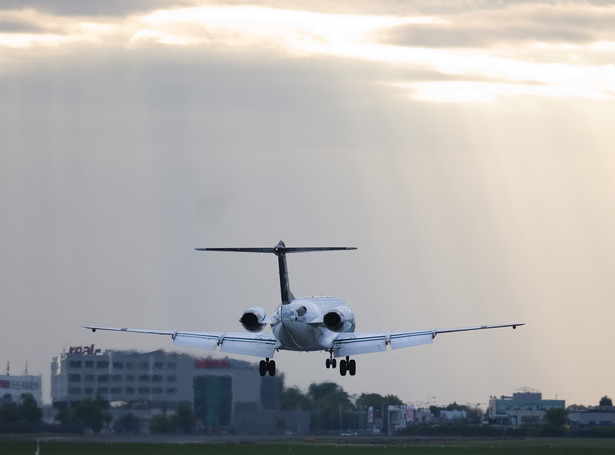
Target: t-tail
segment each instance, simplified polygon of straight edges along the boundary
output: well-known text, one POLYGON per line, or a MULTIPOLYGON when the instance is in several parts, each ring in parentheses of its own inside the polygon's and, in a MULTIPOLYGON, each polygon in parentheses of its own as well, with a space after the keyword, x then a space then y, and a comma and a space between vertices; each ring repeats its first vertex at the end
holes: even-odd
POLYGON ((295 297, 290 289, 287 264, 286 259, 286 253, 292 253, 339 250, 356 250, 356 247, 287 247, 281 239, 278 244, 272 248, 262 248, 258 247, 254 248, 250 247, 246 248, 195 248, 199 251, 245 252, 254 253, 273 253, 278 257, 279 275, 280 279, 281 299, 282 304, 289 304, 295 297))

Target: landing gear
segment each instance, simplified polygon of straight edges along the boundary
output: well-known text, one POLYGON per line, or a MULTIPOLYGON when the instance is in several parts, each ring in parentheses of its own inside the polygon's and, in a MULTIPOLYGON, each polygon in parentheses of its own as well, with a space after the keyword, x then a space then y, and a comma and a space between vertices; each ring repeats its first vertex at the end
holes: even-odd
POLYGON ((330 358, 326 359, 326 367, 327 369, 331 368, 335 369, 336 367, 337 362, 335 358, 333 358, 333 353, 334 352, 330 351, 330 358))
POLYGON ((341 360, 340 363, 340 375, 345 376, 347 372, 353 377, 356 373, 356 362, 354 359, 350 359, 347 355, 346 358, 341 360))
POLYGON ((274 360, 270 360, 269 358, 264 359, 266 360, 261 360, 259 364, 259 372, 260 376, 265 376, 268 372, 269 376, 274 376, 276 371, 276 364, 274 360))

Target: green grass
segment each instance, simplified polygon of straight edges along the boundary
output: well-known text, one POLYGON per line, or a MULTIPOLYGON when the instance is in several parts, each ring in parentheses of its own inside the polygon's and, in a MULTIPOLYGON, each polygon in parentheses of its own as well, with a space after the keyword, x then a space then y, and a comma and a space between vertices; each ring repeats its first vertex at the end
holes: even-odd
MULTIPOLYGON (((311 455, 330 453, 337 455, 372 455, 376 454, 397 455, 463 455, 480 455, 485 454, 496 455, 578 455, 598 455, 615 453, 615 440, 565 439, 539 439, 504 441, 473 441, 419 442, 394 445, 361 445, 337 444, 332 440, 316 440, 312 442, 275 442, 243 444, 239 443, 212 444, 200 443, 175 444, 171 443, 125 443, 41 441, 40 446, 40 455, 115 455, 119 454, 178 455, 214 454, 219 455, 274 455, 278 454, 311 455)), ((0 441, 0 453, 10 455, 33 455, 37 446, 35 441, 5 441, 0 441)))

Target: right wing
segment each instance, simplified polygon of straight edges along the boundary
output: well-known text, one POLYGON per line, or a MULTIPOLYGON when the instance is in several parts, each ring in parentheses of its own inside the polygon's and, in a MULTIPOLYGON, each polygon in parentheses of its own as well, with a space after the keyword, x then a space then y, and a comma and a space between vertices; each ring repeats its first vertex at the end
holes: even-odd
POLYGON ((229 353, 249 355, 267 358, 272 358, 274 354, 277 344, 277 340, 272 333, 221 332, 209 332, 169 331, 142 329, 120 328, 92 326, 83 327, 94 332, 98 330, 165 335, 171 336, 175 345, 203 349, 213 351, 220 345, 220 351, 229 353))
POLYGON ((389 345, 392 349, 398 349, 432 343, 437 334, 480 330, 511 327, 515 329, 525 323, 518 323, 516 324, 490 325, 444 329, 438 329, 414 331, 378 332, 352 332, 340 333, 333 342, 333 352, 335 357, 342 357, 354 355, 385 351, 389 345))

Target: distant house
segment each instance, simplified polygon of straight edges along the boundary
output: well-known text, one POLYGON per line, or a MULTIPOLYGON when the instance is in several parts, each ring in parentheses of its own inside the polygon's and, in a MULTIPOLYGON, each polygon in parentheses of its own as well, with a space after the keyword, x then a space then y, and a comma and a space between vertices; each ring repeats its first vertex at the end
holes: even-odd
POLYGON ((513 396, 491 397, 489 403, 488 414, 490 423, 505 425, 516 425, 538 423, 543 423, 545 414, 547 410, 555 408, 565 408, 565 400, 543 400, 540 392, 528 389, 524 389, 519 392, 513 393, 513 396))
POLYGON ((598 425, 615 425, 615 407, 611 406, 599 406, 595 407, 590 407, 586 409, 569 411, 568 416, 569 425, 576 426, 587 425, 591 426, 598 425))

